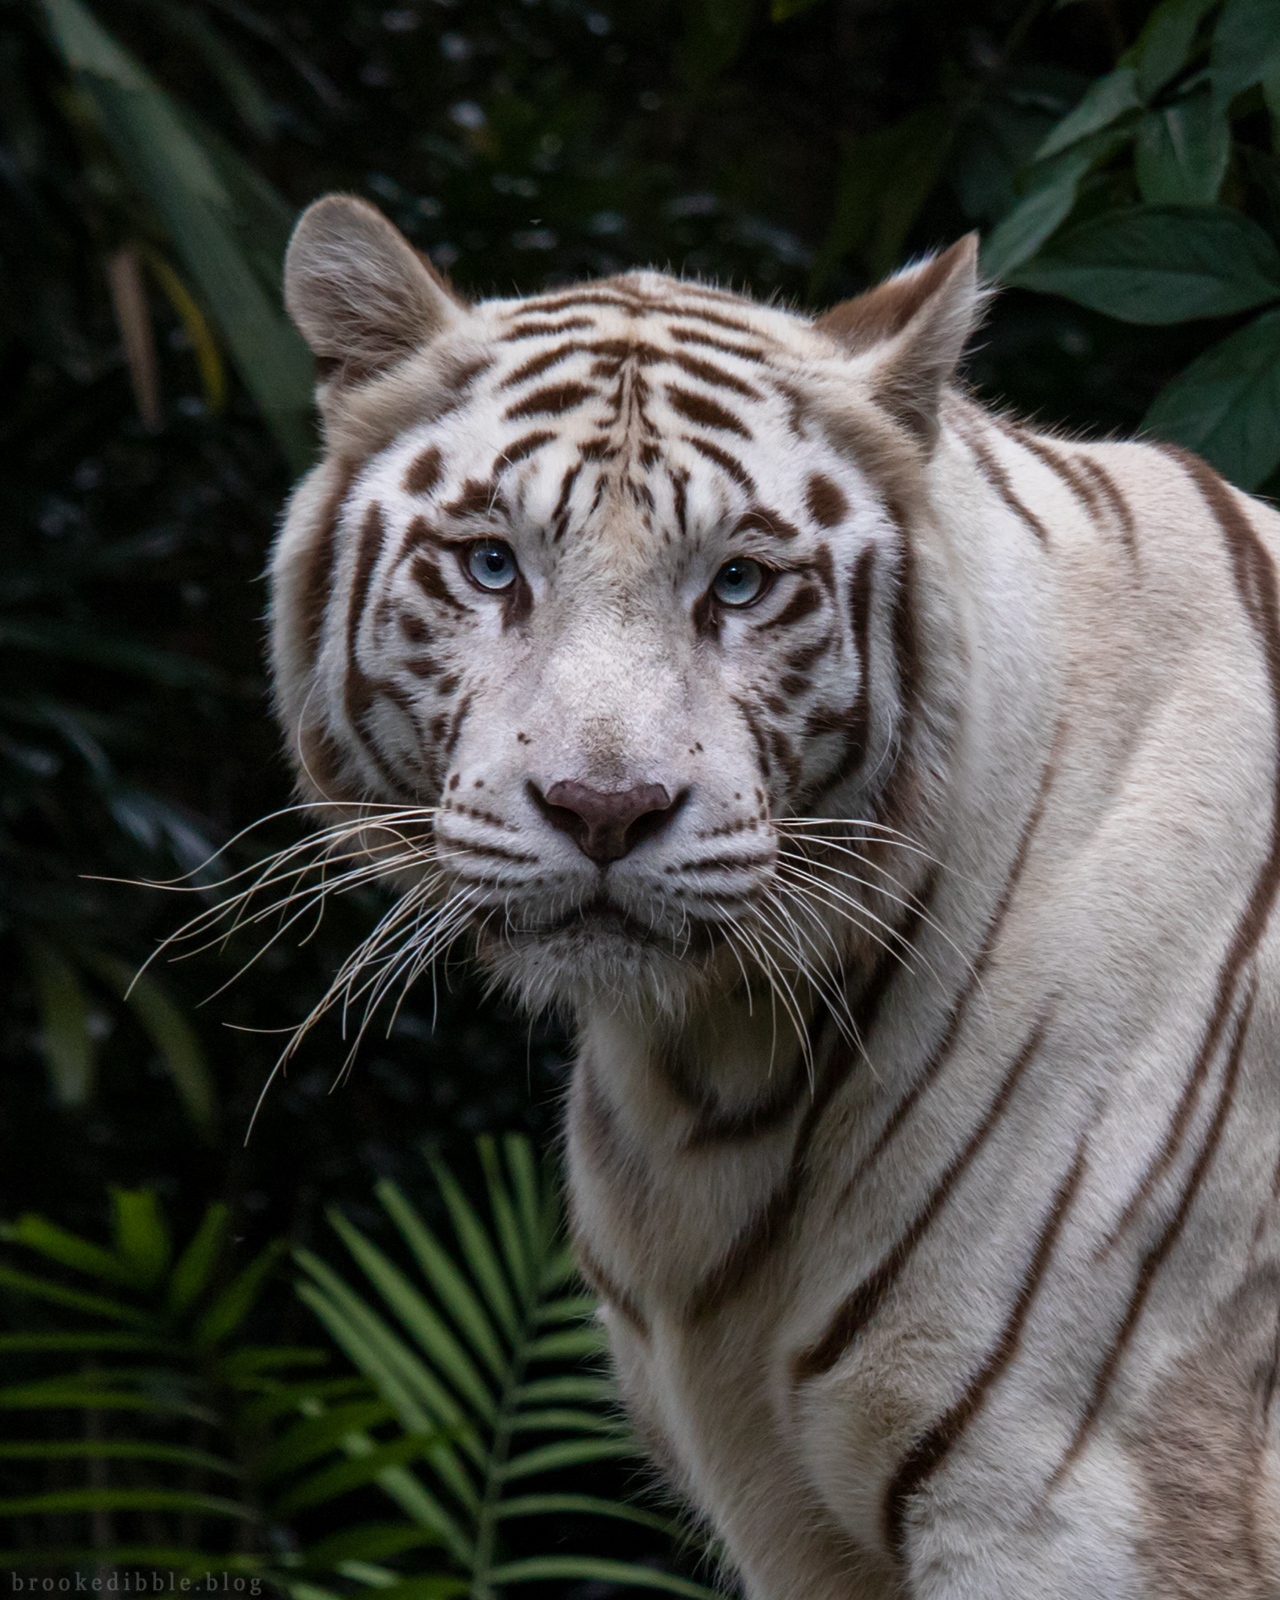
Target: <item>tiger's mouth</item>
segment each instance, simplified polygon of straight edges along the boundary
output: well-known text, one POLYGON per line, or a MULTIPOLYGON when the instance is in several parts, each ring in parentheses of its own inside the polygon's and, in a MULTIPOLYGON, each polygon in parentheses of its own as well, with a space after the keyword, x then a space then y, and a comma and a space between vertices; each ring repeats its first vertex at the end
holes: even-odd
POLYGON ((610 950, 667 955, 677 962, 712 952, 715 934, 710 924, 685 918, 677 928, 664 927, 637 915, 601 891, 592 897, 540 921, 508 922, 504 927, 489 932, 482 943, 499 942, 511 950, 554 952, 566 958, 587 957, 610 950))

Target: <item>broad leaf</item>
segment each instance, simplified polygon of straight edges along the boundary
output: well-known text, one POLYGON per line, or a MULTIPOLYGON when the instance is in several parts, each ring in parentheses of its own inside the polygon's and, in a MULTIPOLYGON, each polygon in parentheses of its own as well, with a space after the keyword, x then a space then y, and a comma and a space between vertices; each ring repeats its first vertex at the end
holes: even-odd
POLYGON ((1272 0, 1227 0, 1213 31, 1210 59, 1214 96, 1224 109, 1236 95, 1260 81, 1280 51, 1280 7, 1272 0))
POLYGON ((1097 165, 1111 156, 1130 137, 1126 132, 1106 131, 1035 167, 1028 176, 1028 193, 997 225, 983 245, 981 255, 982 272, 989 277, 1006 277, 1030 258, 1061 227, 1075 206, 1080 183, 1097 165))
POLYGON ((1136 71, 1138 92, 1143 101, 1148 101, 1186 66, 1201 22, 1218 0, 1161 0, 1147 19, 1131 54, 1136 71))
POLYGON ((1149 111, 1139 124, 1135 146, 1135 170, 1142 199, 1151 204, 1211 205, 1217 199, 1227 167, 1231 146, 1230 127, 1207 86, 1160 111, 1149 111))
POLYGON ((1140 108, 1143 103, 1138 88, 1136 70, 1132 67, 1121 67, 1092 83, 1078 105, 1054 127, 1037 152, 1037 160, 1043 161, 1063 151, 1087 137, 1109 127, 1119 119, 1140 108))
POLYGON ((1250 491, 1261 485, 1280 464, 1280 310, 1271 310, 1213 346, 1161 390, 1144 421, 1144 427, 1154 435, 1196 451, 1239 487, 1250 491))
POLYGON ((1130 322, 1153 325, 1236 313, 1280 297, 1280 251, 1259 226, 1230 208, 1137 206, 1097 217, 1062 235, 1009 278, 1019 286, 1061 295, 1094 309, 1130 322))

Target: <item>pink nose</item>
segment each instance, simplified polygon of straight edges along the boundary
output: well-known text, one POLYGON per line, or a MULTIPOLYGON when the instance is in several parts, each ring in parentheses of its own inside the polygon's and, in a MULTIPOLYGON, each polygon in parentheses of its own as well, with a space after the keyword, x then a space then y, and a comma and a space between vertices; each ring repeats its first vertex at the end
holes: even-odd
POLYGON ((531 797, 549 824, 569 836, 588 858, 604 866, 625 856, 642 841, 655 835, 671 820, 683 802, 683 793, 673 801, 664 787, 656 784, 643 785, 620 791, 600 791, 574 780, 562 780, 552 785, 545 794, 532 783, 527 786, 531 797))

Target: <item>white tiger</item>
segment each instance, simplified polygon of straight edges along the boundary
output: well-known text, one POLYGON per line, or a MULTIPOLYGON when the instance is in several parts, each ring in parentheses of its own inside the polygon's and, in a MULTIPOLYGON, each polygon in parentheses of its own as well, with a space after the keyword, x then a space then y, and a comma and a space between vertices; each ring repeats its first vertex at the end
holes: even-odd
POLYGON ((1280 1596, 1280 954, 1272 916, 1280 872, 1280 624, 1275 575, 1280 519, 1185 453, 1144 444, 1085 444, 1027 431, 965 399, 953 375, 982 299, 971 238, 816 320, 649 271, 520 299, 463 305, 372 207, 332 196, 305 212, 286 260, 286 304, 321 362, 325 457, 294 494, 274 559, 272 615, 278 709, 308 797, 321 817, 369 816, 366 845, 405 893, 397 934, 409 967, 467 929, 489 969, 531 1004, 569 1008, 580 1040, 567 1126, 572 1216, 582 1267, 603 1298, 622 1393, 655 1457, 721 1535, 751 1600, 1280 1596))

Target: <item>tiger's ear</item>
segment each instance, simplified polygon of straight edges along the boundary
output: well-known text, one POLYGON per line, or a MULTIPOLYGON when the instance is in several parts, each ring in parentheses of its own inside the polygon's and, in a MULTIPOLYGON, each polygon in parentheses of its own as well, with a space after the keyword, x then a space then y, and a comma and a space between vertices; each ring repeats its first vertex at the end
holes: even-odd
POLYGON ((834 307, 817 320, 814 327, 854 354, 867 357, 874 398, 930 451, 938 433, 938 410, 943 386, 954 374, 964 345, 978 319, 986 296, 977 281, 978 235, 972 232, 936 258, 906 269, 861 296, 834 307))
POLYGON ((284 262, 284 298, 287 311, 322 366, 358 380, 381 372, 457 323, 466 310, 432 267, 374 206, 354 196, 334 194, 314 202, 303 213, 292 234, 284 262))

